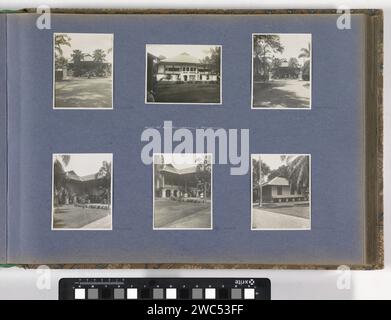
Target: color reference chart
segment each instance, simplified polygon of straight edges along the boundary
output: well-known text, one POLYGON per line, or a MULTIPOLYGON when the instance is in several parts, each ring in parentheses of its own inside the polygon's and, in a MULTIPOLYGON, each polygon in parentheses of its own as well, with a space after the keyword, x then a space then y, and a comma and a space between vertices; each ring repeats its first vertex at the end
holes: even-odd
POLYGON ((270 280, 266 278, 155 278, 62 278, 59 283, 59 299, 62 300, 270 300, 271 294, 271 287, 270 280))

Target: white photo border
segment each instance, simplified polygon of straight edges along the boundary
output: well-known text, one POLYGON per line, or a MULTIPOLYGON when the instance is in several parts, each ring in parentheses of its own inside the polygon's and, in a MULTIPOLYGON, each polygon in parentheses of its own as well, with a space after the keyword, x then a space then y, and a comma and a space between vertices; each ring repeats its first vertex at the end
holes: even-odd
POLYGON ((313 76, 312 61, 313 56, 313 52, 312 33, 304 33, 306 32, 300 33, 265 33, 257 32, 251 34, 251 98, 250 104, 251 106, 251 110, 306 110, 308 111, 312 110, 312 90, 313 86, 312 84, 313 76), (281 107, 273 107, 269 108, 263 107, 254 107, 254 64, 253 58, 254 52, 254 42, 253 40, 255 35, 281 35, 279 34, 290 35, 309 35, 310 37, 311 48, 310 57, 310 100, 309 107, 305 108, 299 108, 289 107, 285 108, 281 107))
POLYGON ((53 60, 52 69, 53 69, 52 76, 52 92, 53 90, 52 99, 52 109, 55 110, 95 110, 110 111, 114 109, 114 62, 115 58, 114 41, 114 33, 86 33, 80 32, 82 33, 72 32, 54 32, 52 39, 52 55, 53 60), (56 35, 61 35, 59 34, 64 34, 69 35, 67 34, 88 35, 111 35, 112 48, 113 58, 111 69, 111 108, 105 108, 93 107, 89 108, 81 107, 55 107, 56 95, 55 89, 56 91, 55 71, 55 39, 56 35))
POLYGON ((223 53, 223 45, 203 44, 156 44, 150 43, 145 45, 145 86, 144 90, 145 92, 144 103, 147 105, 210 105, 219 106, 223 105, 223 91, 222 93, 223 85, 223 71, 222 67, 223 53), (220 95, 219 97, 220 103, 211 103, 205 102, 203 103, 191 102, 185 103, 187 102, 148 102, 147 99, 148 92, 147 91, 147 83, 148 77, 147 79, 148 67, 148 55, 147 46, 157 46, 160 45, 168 45, 177 46, 181 45, 202 46, 211 46, 220 47, 220 78, 219 91, 220 95))
POLYGON ((51 231, 113 231, 113 214, 114 210, 113 193, 113 177, 114 173, 113 166, 113 153, 99 153, 87 152, 85 153, 53 153, 51 161, 52 171, 52 176, 51 197, 52 201, 51 202, 51 231), (111 155, 111 179, 110 192, 111 200, 110 198, 111 203, 110 216, 110 228, 54 228, 54 199, 53 195, 54 191, 54 161, 55 157, 61 155, 71 155, 69 156, 76 155, 111 155))
POLYGON ((152 226, 154 231, 211 231, 214 229, 213 222, 213 168, 214 162, 213 157, 213 153, 153 153, 152 172, 152 196, 153 200, 152 207, 153 205, 152 212, 152 226), (210 228, 156 228, 155 225, 155 167, 155 156, 164 155, 166 154, 171 155, 179 154, 184 155, 186 154, 198 156, 210 156, 211 166, 211 194, 210 215, 210 228))
POLYGON ((250 210, 251 219, 250 220, 250 227, 251 231, 311 231, 312 227, 312 159, 311 154, 307 153, 292 153, 294 154, 288 153, 250 153, 250 163, 251 167, 250 174, 251 174, 250 179, 250 210), (254 156, 263 156, 271 155, 275 155, 298 156, 309 156, 309 218, 309 228, 253 228, 253 166, 252 161, 254 156))

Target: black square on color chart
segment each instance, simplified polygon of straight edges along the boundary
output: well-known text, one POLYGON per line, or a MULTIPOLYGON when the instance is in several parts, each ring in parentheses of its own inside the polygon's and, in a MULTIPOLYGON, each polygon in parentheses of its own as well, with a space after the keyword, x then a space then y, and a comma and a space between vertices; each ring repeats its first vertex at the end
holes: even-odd
POLYGON ((229 297, 228 289, 224 288, 220 288, 218 291, 218 299, 228 299, 229 297))
POLYGON ((150 299, 151 297, 151 290, 148 288, 144 288, 140 290, 140 298, 143 299, 150 299))
POLYGON ((190 290, 186 288, 181 288, 179 291, 179 299, 189 299, 190 297, 190 290))
POLYGON ((112 299, 112 289, 110 288, 102 288, 101 295, 103 300, 104 299, 112 299))

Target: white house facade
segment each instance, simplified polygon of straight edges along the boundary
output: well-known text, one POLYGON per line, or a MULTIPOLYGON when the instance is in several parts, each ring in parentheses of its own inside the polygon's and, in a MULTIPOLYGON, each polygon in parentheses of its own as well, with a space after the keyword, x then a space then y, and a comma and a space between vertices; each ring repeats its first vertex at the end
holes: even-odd
POLYGON ((190 82, 198 81, 207 82, 214 82, 218 81, 218 74, 212 71, 210 65, 202 63, 196 57, 192 56, 185 52, 170 58, 166 58, 159 61, 157 67, 157 72, 156 77, 157 81, 162 81, 173 82, 177 81, 190 82))

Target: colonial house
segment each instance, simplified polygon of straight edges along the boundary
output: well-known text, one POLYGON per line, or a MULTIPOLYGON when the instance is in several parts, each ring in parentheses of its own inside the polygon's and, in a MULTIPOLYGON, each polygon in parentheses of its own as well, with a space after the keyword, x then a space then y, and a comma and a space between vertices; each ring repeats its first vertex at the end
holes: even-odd
MULTIPOLYGON (((197 176, 197 167, 195 166, 190 167, 181 169, 176 168, 171 164, 166 164, 157 172, 155 172, 155 196, 158 198, 169 198, 173 197, 177 198, 182 197, 186 198, 197 197, 204 197, 202 190, 202 184, 198 181, 197 176)), ((210 195, 210 192, 211 191, 207 190, 207 199, 210 195)))
POLYGON ((68 78, 73 76, 78 77, 82 76, 83 77, 110 77, 112 70, 112 64, 108 62, 95 62, 91 56, 85 56, 82 61, 77 64, 70 62, 60 68, 56 69, 55 73, 55 77, 56 81, 66 80, 68 78))
POLYGON ((272 69, 272 77, 276 79, 295 79, 299 78, 300 74, 300 67, 298 66, 289 66, 289 62, 283 61, 280 65, 272 69))
POLYGON ((96 174, 92 174, 84 176, 79 176, 73 171, 69 171, 65 173, 65 182, 63 187, 60 192, 59 196, 60 204, 90 204, 94 203, 105 204, 109 204, 110 200, 109 191, 103 187, 104 182, 103 181, 104 177, 96 174))
MULTIPOLYGON (((308 195, 303 192, 299 192, 298 190, 293 191, 287 179, 282 177, 276 177, 271 180, 263 183, 262 186, 262 203, 284 202, 299 201, 304 201, 308 200, 308 195)), ((253 201, 255 202, 259 201, 259 189, 255 188, 253 190, 253 201)))
POLYGON ((173 81, 194 82, 198 81, 207 82, 214 82, 218 81, 218 74, 212 70, 210 65, 202 63, 195 57, 185 52, 180 54, 173 57, 161 59, 157 60, 157 69, 156 80, 158 81, 175 82, 173 81))

